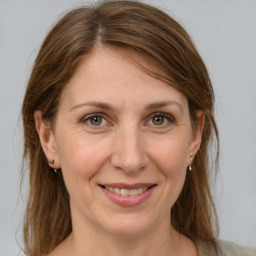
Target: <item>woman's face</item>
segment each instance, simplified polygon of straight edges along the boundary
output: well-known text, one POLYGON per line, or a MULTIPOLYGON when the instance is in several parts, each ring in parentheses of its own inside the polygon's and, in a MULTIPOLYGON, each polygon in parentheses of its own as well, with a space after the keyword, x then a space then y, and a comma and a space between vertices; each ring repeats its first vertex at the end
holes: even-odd
POLYGON ((50 134, 47 147, 43 147, 47 156, 55 160, 55 168, 61 167, 66 186, 70 196, 73 226, 79 228, 83 226, 105 231, 112 234, 132 235, 147 232, 157 226, 170 221, 170 209, 177 199, 182 189, 186 174, 187 166, 191 163, 190 154, 195 154, 200 144, 202 125, 202 119, 197 128, 192 132, 187 99, 179 92, 171 86, 151 77, 138 68, 132 59, 147 66, 145 61, 139 57, 128 52, 102 47, 96 50, 82 62, 62 94, 54 132, 50 134))

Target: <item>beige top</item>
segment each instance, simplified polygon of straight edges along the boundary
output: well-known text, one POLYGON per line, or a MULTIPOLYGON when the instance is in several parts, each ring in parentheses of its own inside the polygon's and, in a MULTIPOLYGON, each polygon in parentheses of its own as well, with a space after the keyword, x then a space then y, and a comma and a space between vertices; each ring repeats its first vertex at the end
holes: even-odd
MULTIPOLYGON (((230 242, 219 240, 218 239, 218 243, 221 251, 219 255, 220 256, 256 256, 256 248, 253 247, 241 246, 237 244, 230 242)), ((199 242, 197 246, 198 246, 198 250, 199 256, 217 256, 215 250, 205 243, 201 242, 199 242)))

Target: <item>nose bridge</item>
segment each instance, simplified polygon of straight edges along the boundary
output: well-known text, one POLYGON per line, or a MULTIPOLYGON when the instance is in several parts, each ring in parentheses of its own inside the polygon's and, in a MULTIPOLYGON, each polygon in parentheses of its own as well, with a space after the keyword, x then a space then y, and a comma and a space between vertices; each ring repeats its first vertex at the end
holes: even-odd
POLYGON ((120 168, 127 172, 135 172, 143 169, 146 165, 148 161, 146 152, 144 147, 143 136, 142 132, 137 125, 133 124, 131 125, 125 125, 119 128, 116 134, 114 144, 115 144, 114 151, 112 157, 112 164, 116 167, 120 168))

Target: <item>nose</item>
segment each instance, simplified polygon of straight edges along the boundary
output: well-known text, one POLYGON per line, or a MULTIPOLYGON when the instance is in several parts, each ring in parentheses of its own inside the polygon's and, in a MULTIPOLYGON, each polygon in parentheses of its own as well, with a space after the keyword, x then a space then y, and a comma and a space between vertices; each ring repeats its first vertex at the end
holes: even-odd
POLYGON ((149 160, 144 145, 143 140, 143 136, 137 127, 133 127, 129 127, 123 128, 116 132, 114 141, 113 142, 113 152, 111 156, 111 163, 114 167, 122 170, 129 174, 136 173, 144 169, 147 165, 149 160))

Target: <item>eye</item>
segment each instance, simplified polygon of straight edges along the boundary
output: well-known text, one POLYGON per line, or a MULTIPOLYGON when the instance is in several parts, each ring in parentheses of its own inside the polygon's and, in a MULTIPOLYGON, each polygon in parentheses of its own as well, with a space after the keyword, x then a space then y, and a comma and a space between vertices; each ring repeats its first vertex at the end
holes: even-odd
POLYGON ((99 114, 92 114, 87 116, 82 119, 82 122, 85 123, 89 126, 98 127, 106 125, 107 123, 106 119, 101 115, 99 114))
POLYGON ((158 113, 153 115, 152 115, 149 121, 148 122, 149 125, 158 126, 164 126, 174 122, 174 120, 172 116, 162 113, 158 113))
POLYGON ((154 116, 152 120, 153 124, 157 125, 161 125, 165 122, 165 118, 162 116, 155 116, 155 118, 154 116))
POLYGON ((90 117, 88 121, 91 122, 89 123, 95 126, 98 126, 102 124, 103 118, 100 116, 93 116, 91 117, 90 117))

